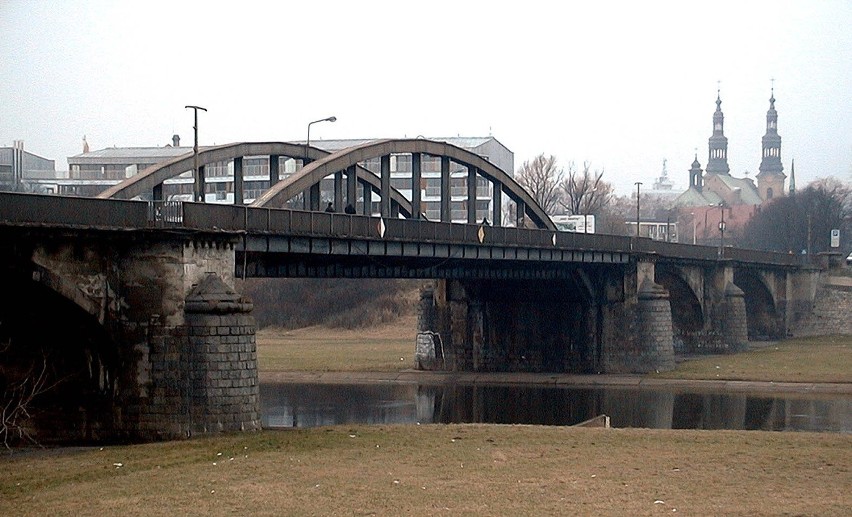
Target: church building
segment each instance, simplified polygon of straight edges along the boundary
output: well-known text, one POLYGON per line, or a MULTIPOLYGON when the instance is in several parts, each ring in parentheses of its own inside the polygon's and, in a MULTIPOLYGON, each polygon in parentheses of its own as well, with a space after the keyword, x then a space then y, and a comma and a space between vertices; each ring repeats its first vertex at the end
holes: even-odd
MULTIPOLYGON (((693 243, 709 243, 714 237, 719 238, 724 228, 734 233, 743 226, 754 213, 758 206, 776 197, 784 195, 785 176, 781 159, 781 139, 777 130, 778 115, 775 106, 774 89, 773 87, 766 119, 766 132, 762 139, 762 152, 756 186, 751 178, 738 178, 731 176, 727 159, 728 141, 724 134, 724 115, 721 108, 722 100, 717 90, 716 109, 713 115, 713 131, 708 143, 708 160, 706 169, 703 173, 697 155, 689 171, 689 188, 673 202, 684 220, 684 229, 691 227, 693 231, 692 239, 693 243)), ((791 175, 791 186, 794 180, 791 175)))

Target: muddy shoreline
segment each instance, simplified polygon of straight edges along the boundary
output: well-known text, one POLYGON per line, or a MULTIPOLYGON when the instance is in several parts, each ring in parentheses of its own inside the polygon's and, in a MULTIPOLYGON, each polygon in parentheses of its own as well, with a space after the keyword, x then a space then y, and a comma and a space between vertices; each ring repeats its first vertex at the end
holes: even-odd
POLYGON ((436 372, 432 371, 405 370, 396 372, 308 372, 286 371, 259 371, 259 381, 265 383, 353 384, 394 383, 433 384, 529 385, 572 387, 620 387, 636 389, 647 388, 653 389, 668 388, 676 390, 752 393, 790 393, 824 395, 829 394, 852 395, 852 383, 770 382, 731 380, 688 380, 656 378, 642 375, 587 374, 523 373, 436 372))

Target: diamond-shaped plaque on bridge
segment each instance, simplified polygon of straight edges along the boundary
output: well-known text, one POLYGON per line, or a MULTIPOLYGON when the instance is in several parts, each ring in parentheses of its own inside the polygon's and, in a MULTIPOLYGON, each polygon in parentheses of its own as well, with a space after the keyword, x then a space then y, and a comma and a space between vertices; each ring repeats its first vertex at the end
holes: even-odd
POLYGON ((556 233, 553 233, 552 238, 552 242, 553 246, 556 246, 557 241, 557 237, 556 233))
POLYGON ((485 231, 483 226, 480 226, 477 234, 479 242, 483 244, 485 236, 485 231))
POLYGON ((378 224, 377 223, 377 228, 380 238, 384 238, 386 228, 383 219, 380 218, 378 224))

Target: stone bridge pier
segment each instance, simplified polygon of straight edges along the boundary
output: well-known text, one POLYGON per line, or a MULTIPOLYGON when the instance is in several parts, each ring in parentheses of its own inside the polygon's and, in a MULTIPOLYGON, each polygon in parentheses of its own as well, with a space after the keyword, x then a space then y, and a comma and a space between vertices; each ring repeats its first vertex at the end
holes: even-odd
POLYGON ((630 264, 587 267, 546 280, 440 280, 422 292, 419 310, 416 362, 419 368, 458 371, 492 371, 641 373, 668 370, 674 367, 675 343, 687 340, 700 349, 731 352, 746 349, 748 340, 744 292, 733 283, 733 268, 719 267, 701 278, 701 301, 685 297, 682 283, 674 283, 665 274, 657 275, 657 265, 651 261, 638 261, 630 264))
MULTIPOLYGON (((4 303, 0 333, 19 344, 13 355, 20 371, 32 362, 31 351, 37 348, 51 361, 58 387, 43 397, 45 406, 35 413, 34 430, 39 439, 86 440, 143 440, 179 438, 198 434, 260 429, 255 331, 251 302, 233 290, 234 243, 233 236, 207 235, 116 233, 107 239, 82 232, 46 239, 22 234, 14 247, 0 250, 10 267, 5 278, 35 294, 27 304, 69 314, 67 320, 76 322, 73 328, 42 329, 14 323, 28 321, 52 325, 57 315, 39 314, 38 310, 4 303)), ((4 363, 7 372, 16 368, 4 363)))
POLYGON ((440 280, 421 296, 416 360, 421 368, 457 371, 593 372, 644 372, 669 369, 674 366, 671 313, 667 291, 653 282, 653 263, 635 263, 626 265, 604 265, 573 270, 545 280, 440 280))

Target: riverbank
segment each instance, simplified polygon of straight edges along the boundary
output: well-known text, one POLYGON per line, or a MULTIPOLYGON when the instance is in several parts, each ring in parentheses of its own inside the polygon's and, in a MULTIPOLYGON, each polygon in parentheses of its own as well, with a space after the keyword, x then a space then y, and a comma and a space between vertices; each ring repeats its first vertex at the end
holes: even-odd
POLYGON ((825 395, 852 395, 852 383, 769 382, 759 381, 672 379, 651 377, 640 375, 591 375, 531 373, 432 372, 410 370, 395 372, 319 372, 259 371, 259 378, 262 383, 366 384, 381 383, 401 383, 431 385, 451 384, 492 385, 529 385, 552 386, 645 388, 652 389, 669 388, 677 390, 704 391, 759 394, 766 393, 787 393, 825 395))
POLYGON ((440 383, 449 382, 503 384, 559 384, 583 386, 617 385, 634 386, 668 386, 720 390, 852 393, 852 336, 826 336, 752 343, 750 351, 737 354, 678 356, 676 370, 646 375, 594 375, 514 373, 423 372, 413 370, 414 319, 408 318, 389 325, 368 329, 350 330, 313 327, 290 331, 265 329, 257 335, 260 377, 263 381, 286 382, 323 382, 327 383, 398 382, 440 383))

